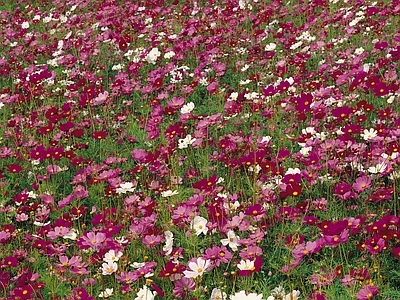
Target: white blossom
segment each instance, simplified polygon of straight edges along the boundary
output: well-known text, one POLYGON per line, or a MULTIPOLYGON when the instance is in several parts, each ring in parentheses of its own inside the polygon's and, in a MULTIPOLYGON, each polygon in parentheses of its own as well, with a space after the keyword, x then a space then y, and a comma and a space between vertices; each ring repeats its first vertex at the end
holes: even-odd
POLYGON ((193 220, 191 222, 191 227, 194 231, 195 230, 197 236, 203 233, 205 235, 206 235, 208 231, 208 227, 205 225, 209 222, 203 217, 199 216, 195 216, 193 220))

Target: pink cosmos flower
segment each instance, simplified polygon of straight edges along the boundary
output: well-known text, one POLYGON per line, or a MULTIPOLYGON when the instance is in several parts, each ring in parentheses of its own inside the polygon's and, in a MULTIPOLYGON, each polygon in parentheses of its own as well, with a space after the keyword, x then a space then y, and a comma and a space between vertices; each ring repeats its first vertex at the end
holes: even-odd
POLYGON ((210 260, 211 264, 216 266, 219 267, 221 263, 228 263, 232 258, 232 253, 228 251, 228 249, 224 246, 219 247, 217 246, 213 246, 212 248, 208 248, 203 255, 205 259, 210 260))
POLYGON ((210 261, 204 259, 200 257, 195 260, 193 260, 188 263, 188 268, 191 270, 187 270, 183 272, 186 278, 195 278, 200 276, 201 277, 204 273, 210 266, 210 261))
POLYGON ((90 247, 96 251, 97 251, 102 248, 106 240, 106 236, 105 234, 100 232, 96 233, 92 232, 88 232, 87 234, 82 237, 83 241, 82 244, 90 247))
POLYGON ((70 229, 66 227, 62 227, 56 226, 55 228, 47 233, 47 237, 49 237, 51 239, 55 239, 61 237, 63 237, 69 234, 71 230, 70 229))
POLYGON ((352 186, 354 190, 358 192, 362 192, 370 188, 371 186, 371 178, 367 176, 363 176, 358 178, 357 178, 355 182, 352 186))
POLYGON ((358 300, 367 300, 371 299, 376 295, 378 294, 379 290, 379 288, 375 286, 371 285, 366 285, 358 292, 356 296, 358 300))
POLYGON ((163 240, 164 239, 163 236, 155 235, 146 235, 142 240, 143 243, 148 247, 154 247, 160 244, 163 240))
POLYGON ((121 275, 116 275, 117 280, 121 282, 122 283, 126 284, 130 284, 130 283, 134 282, 140 278, 141 277, 137 275, 136 272, 125 272, 123 271, 119 274, 121 275))
POLYGON ((192 278, 182 277, 182 278, 176 281, 175 282, 174 284, 173 295, 178 298, 183 299, 187 297, 189 292, 194 291, 196 287, 196 285, 193 279, 192 278))

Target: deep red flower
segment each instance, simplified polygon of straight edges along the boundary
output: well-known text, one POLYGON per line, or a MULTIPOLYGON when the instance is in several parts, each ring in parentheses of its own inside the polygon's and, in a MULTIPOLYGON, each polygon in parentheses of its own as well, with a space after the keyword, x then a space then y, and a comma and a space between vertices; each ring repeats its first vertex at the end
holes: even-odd
POLYGON ((285 192, 287 196, 291 196, 296 197, 300 196, 302 192, 302 185, 299 183, 295 183, 291 184, 288 184, 286 187, 286 188, 285 192))
POLYGON ((291 247, 293 247, 304 242, 304 238, 305 239, 303 235, 296 233, 295 234, 291 234, 285 238, 285 244, 291 247))
POLYGON ((264 208, 264 207, 259 204, 255 204, 255 205, 250 206, 246 208, 245 213, 245 215, 254 216, 256 216, 264 214, 266 212, 264 208))
POLYGON ((346 220, 341 220, 336 222, 332 221, 322 221, 318 228, 320 228, 323 235, 333 236, 335 235, 339 235, 348 225, 348 221, 346 220))
POLYGON ((104 130, 100 131, 97 131, 93 132, 92 137, 97 140, 101 140, 106 138, 107 136, 107 132, 104 130))
POLYGON ((390 89, 384 82, 380 81, 379 81, 373 86, 372 91, 374 94, 374 95, 378 97, 387 95, 389 93, 390 89))
POLYGON ((187 268, 183 265, 178 263, 171 262, 173 261, 168 261, 162 270, 159 272, 158 277, 162 277, 161 278, 165 277, 169 277, 176 274, 183 274, 183 271, 187 270, 185 269, 187 268))
POLYGON ((22 167, 18 164, 9 164, 7 168, 10 173, 16 174, 22 171, 22 167))
POLYGON ((16 298, 14 298, 20 300, 31 299, 32 297, 33 291, 33 287, 30 285, 25 285, 21 287, 16 287, 13 291, 16 298))
POLYGON ((391 251, 391 252, 396 258, 400 259, 400 247, 393 247, 391 251))
POLYGON ((2 263, 2 266, 7 267, 14 267, 18 266, 19 262, 18 264, 18 259, 14 256, 8 256, 6 257, 5 257, 2 263))
POLYGON ((193 188, 201 190, 211 190, 215 187, 218 180, 217 174, 212 174, 208 179, 204 178, 192 184, 193 188))

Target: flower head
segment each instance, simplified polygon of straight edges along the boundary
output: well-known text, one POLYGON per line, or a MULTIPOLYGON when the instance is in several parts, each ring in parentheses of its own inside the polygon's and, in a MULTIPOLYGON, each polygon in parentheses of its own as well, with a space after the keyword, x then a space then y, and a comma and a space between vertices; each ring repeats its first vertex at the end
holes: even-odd
POLYGON ((195 278, 203 275, 204 273, 210 265, 210 261, 204 259, 200 257, 195 261, 193 261, 189 262, 188 266, 190 270, 191 271, 187 270, 183 272, 186 278, 195 278))
POLYGON ((263 295, 262 294, 258 295, 255 293, 248 293, 247 295, 245 291, 241 291, 236 293, 234 294, 236 295, 231 295, 230 298, 230 300, 264 300, 262 299, 263 295))

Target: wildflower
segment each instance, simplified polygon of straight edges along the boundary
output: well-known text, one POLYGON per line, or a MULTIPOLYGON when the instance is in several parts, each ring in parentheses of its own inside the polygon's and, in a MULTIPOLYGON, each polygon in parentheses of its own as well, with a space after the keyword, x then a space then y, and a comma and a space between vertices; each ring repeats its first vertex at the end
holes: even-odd
POLYGON ((118 268, 118 267, 117 263, 113 262, 106 262, 102 264, 101 272, 102 270, 102 275, 110 275, 116 272, 118 268))
POLYGON ((232 253, 228 251, 228 249, 224 246, 220 247, 216 246, 214 246, 211 248, 206 249, 204 254, 204 258, 210 260, 211 264, 216 266, 219 267, 221 263, 228 263, 232 258, 232 253))
POLYGON ((271 292, 271 296, 268 297, 267 300, 271 300, 282 299, 285 297, 285 289, 281 286, 277 286, 279 287, 275 287, 271 292))
POLYGON ((216 288, 215 287, 212 291, 211 295, 210 300, 220 300, 227 299, 227 297, 226 293, 221 291, 220 289, 216 288))
POLYGON ((9 164, 11 165, 7 166, 7 168, 9 172, 14 174, 18 173, 22 171, 22 167, 20 165, 16 164, 9 164))
POLYGON ((275 50, 277 45, 274 43, 270 43, 269 45, 268 43, 265 47, 265 51, 273 51, 275 50))
POLYGON ((181 149, 188 148, 188 146, 193 144, 196 140, 196 138, 191 138, 193 137, 189 134, 183 139, 179 139, 178 142, 178 148, 181 149))
POLYGON ((377 132, 374 128, 370 128, 369 130, 367 129, 366 128, 362 134, 360 134, 363 139, 367 141, 372 139, 376 137, 377 136, 377 132))
POLYGON ((192 220, 191 224, 191 228, 196 231, 196 234, 197 236, 201 234, 202 232, 205 236, 206 235, 208 231, 208 227, 206 225, 208 221, 204 217, 198 216, 197 216, 192 220))
POLYGON ((83 239, 82 243, 83 245, 88 246, 92 248, 96 251, 98 251, 105 242, 106 240, 106 236, 105 234, 100 232, 96 233, 92 232, 89 232, 81 238, 83 239))
POLYGON ((34 291, 33 287, 30 285, 23 285, 22 287, 18 287, 14 288, 13 292, 15 297, 15 299, 32 299, 32 298, 34 291))
POLYGON ((127 284, 131 283, 139 279, 140 278, 138 274, 135 272, 125 272, 123 271, 119 274, 121 275, 116 275, 116 279, 122 283, 127 284))
POLYGON ((193 291, 196 289, 196 285, 193 279, 192 278, 182 277, 182 278, 176 281, 174 285, 173 294, 176 297, 181 299, 186 298, 187 298, 189 292, 193 291))
POLYGON ((173 247, 173 243, 174 239, 173 234, 171 231, 166 231, 164 232, 165 240, 165 245, 163 246, 163 250, 165 253, 165 255, 170 255, 172 251, 173 247))
POLYGON ((178 191, 177 190, 173 191, 171 190, 168 190, 161 192, 161 196, 164 197, 169 197, 175 195, 179 194, 178 193, 178 191))
POLYGON ((103 298, 107 298, 111 296, 112 296, 113 292, 113 288, 109 289, 110 288, 106 288, 105 291, 101 292, 98 297, 103 298))
POLYGON ((116 193, 120 194, 122 193, 124 194, 128 192, 134 192, 135 188, 132 182, 124 182, 126 183, 122 183, 118 186, 120 187, 116 189, 116 193))
POLYGON ((357 178, 355 182, 352 186, 355 191, 360 192, 364 191, 370 188, 371 184, 371 180, 370 178, 366 176, 362 176, 362 177, 357 178))
POLYGON ((24 29, 28 29, 29 27, 29 22, 25 21, 21 24, 21 28, 24 29))
POLYGON ((248 293, 247 295, 245 291, 241 291, 236 293, 234 294, 236 295, 231 295, 230 298, 230 300, 262 300, 263 295, 262 294, 258 295, 255 293, 248 293))
POLYGON ((376 295, 378 294, 379 290, 379 288, 375 286, 371 285, 366 285, 358 292, 356 296, 358 300, 367 300, 371 299, 376 295))
POLYGON ((103 261, 108 262, 106 263, 116 262, 122 257, 123 253, 120 251, 119 250, 116 254, 115 251, 116 250, 111 249, 113 250, 109 250, 104 256, 103 261))
POLYGON ((286 294, 284 300, 295 300, 299 299, 300 295, 300 291, 296 290, 294 290, 290 293, 286 294))
POLYGON ((143 289, 142 287, 137 294, 137 298, 136 296, 135 300, 153 300, 155 298, 156 294, 156 293, 151 291, 146 285, 143 285, 143 289))
POLYGON ((149 247, 154 247, 158 245, 162 242, 163 238, 162 236, 156 235, 146 235, 142 240, 143 244, 144 244, 149 247))
POLYGON ((29 218, 29 216, 27 214, 23 213, 19 214, 17 214, 16 217, 16 221, 19 222, 23 222, 28 220, 29 218))
POLYGON ((391 252, 395 257, 400 259, 400 247, 393 247, 391 251, 391 252))
POLYGON ((161 52, 157 49, 159 48, 152 48, 150 52, 146 55, 146 61, 152 64, 155 64, 156 62, 156 61, 161 54, 161 52))
POLYGON ((255 266, 254 268, 254 261, 251 261, 247 259, 245 260, 241 260, 239 264, 237 266, 239 269, 243 271, 244 270, 250 270, 250 271, 254 270, 255 266))
POLYGON ((238 250, 237 246, 238 246, 239 237, 235 235, 234 231, 233 230, 229 230, 227 234, 227 238, 221 240, 222 245, 226 246, 227 244, 233 251, 237 251, 238 250))
POLYGON ((180 110, 181 114, 187 114, 192 112, 195 106, 193 102, 190 102, 182 106, 180 110))
POLYGON ((204 259, 200 257, 198 258, 197 258, 196 262, 194 261, 189 262, 188 266, 190 270, 190 271, 187 270, 183 272, 186 278, 195 278, 203 275, 204 273, 210 265, 210 261, 204 259))
POLYGON ((169 51, 164 54, 164 58, 167 59, 169 59, 175 56, 175 52, 171 50, 172 51, 169 51))
POLYGON ((369 172, 373 174, 382 173, 386 170, 387 166, 387 164, 383 162, 382 163, 378 163, 377 165, 369 167, 368 169, 368 173, 369 172))
POLYGON ((93 132, 92 137, 97 140, 101 140, 106 138, 107 136, 107 132, 103 130, 101 131, 97 131, 93 132))

